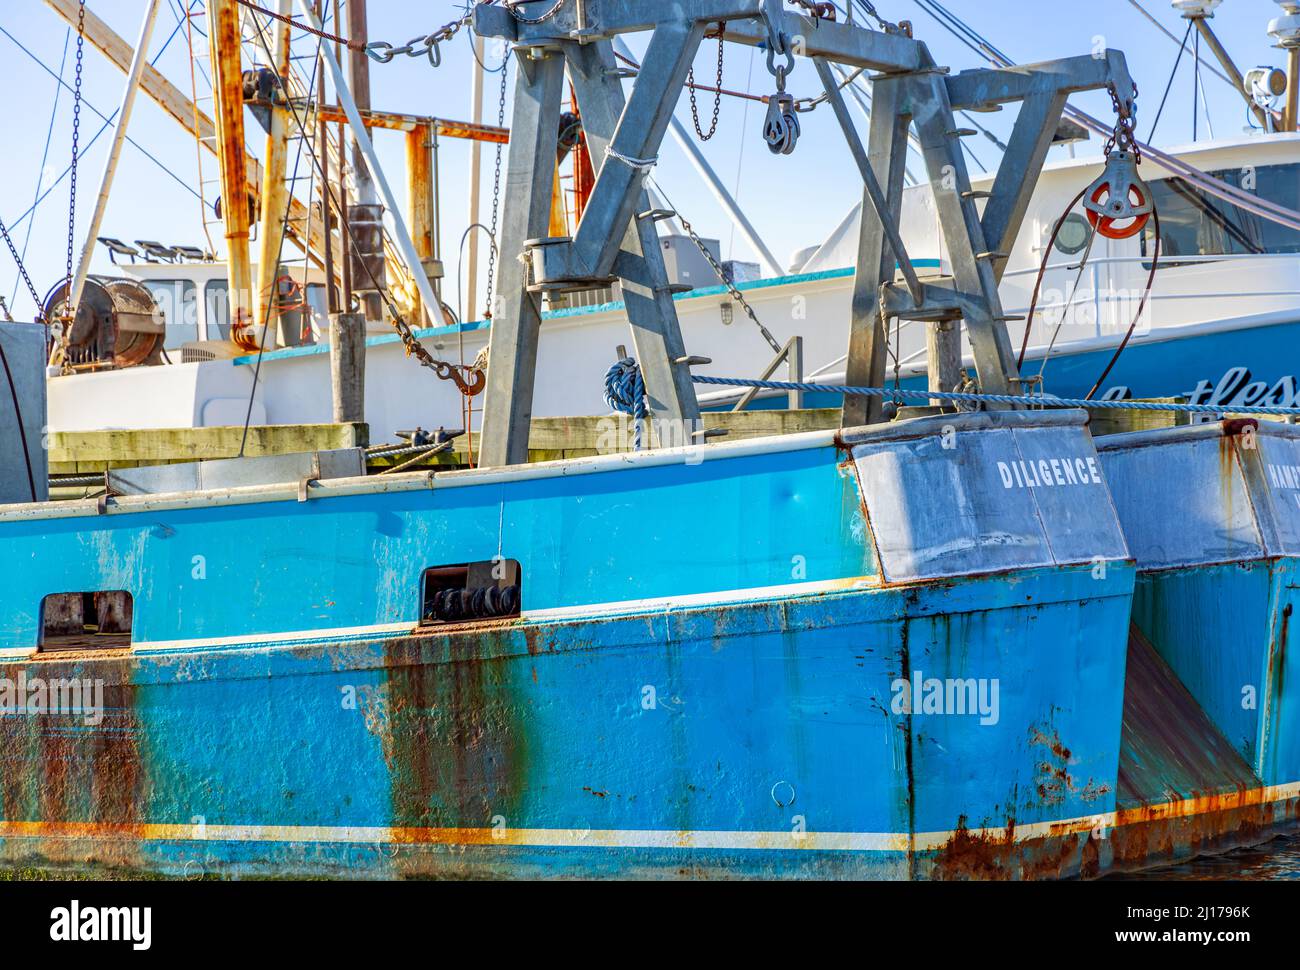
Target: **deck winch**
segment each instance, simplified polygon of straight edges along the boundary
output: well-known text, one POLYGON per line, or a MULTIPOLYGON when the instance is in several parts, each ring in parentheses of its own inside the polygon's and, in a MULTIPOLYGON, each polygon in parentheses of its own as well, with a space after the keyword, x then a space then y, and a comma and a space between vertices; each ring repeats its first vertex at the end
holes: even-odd
POLYGON ((166 327, 165 316, 150 291, 138 281, 121 277, 91 276, 87 280, 73 320, 66 321, 65 300, 67 281, 61 281, 50 293, 43 303, 45 319, 51 321, 52 363, 78 368, 121 368, 161 363, 166 327))

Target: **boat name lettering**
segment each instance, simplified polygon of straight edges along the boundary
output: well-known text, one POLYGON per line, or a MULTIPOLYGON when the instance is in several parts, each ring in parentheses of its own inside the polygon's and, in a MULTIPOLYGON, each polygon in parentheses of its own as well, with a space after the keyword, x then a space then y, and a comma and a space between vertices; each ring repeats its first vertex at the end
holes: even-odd
POLYGON ((1096 457, 1063 457, 1027 461, 1021 460, 997 463, 998 471, 1005 489, 1103 484, 1096 457))

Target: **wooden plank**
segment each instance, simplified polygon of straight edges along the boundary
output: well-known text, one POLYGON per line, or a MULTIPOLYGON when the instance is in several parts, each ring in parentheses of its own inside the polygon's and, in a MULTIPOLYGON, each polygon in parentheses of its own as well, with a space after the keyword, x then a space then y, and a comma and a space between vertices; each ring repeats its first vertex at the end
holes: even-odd
MULTIPOLYGON (((243 433, 242 426, 196 428, 55 432, 50 434, 50 456, 62 469, 75 462, 77 474, 98 473, 110 464, 114 467, 134 467, 142 464, 237 457, 243 433)), ((245 454, 250 457, 367 446, 368 430, 364 424, 322 425, 256 426, 250 428, 245 454)))
MULTIPOLYGON (((1190 415, 1182 413, 1155 411, 1126 410, 1110 408, 1090 408, 1089 431, 1094 438, 1107 435, 1172 427, 1189 423, 1190 415)), ((1186 403, 1185 398, 1162 398, 1152 399, 1152 403, 1186 403)))

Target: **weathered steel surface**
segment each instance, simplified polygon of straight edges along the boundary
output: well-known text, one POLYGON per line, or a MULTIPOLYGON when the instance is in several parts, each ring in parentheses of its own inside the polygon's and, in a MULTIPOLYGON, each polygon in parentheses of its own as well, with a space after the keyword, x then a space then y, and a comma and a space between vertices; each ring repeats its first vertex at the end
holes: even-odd
POLYGON ((7 362, 6 372, 0 373, 4 385, 0 392, 0 503, 43 501, 48 497, 48 454, 45 449, 46 403, 45 369, 47 329, 41 325, 0 321, 0 340, 7 362), (15 410, 15 398, 22 417, 15 410))

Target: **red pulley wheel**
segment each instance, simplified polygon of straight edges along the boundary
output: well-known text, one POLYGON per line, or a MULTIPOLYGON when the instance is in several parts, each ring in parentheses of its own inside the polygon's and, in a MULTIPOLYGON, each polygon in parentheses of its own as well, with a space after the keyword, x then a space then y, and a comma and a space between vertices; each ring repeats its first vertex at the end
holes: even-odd
MULTIPOLYGON (((1106 238, 1119 240, 1133 237, 1142 231, 1149 221, 1150 214, 1146 213, 1135 217, 1130 224, 1119 228, 1115 228, 1116 219, 1102 216, 1090 209, 1086 209, 1088 218, 1094 229, 1106 238)), ((1092 197, 1093 203, 1101 203, 1102 199, 1109 196, 1110 187, 1107 182, 1097 188, 1092 197)), ((1130 188, 1131 198, 1136 195, 1135 205, 1144 206, 1147 201, 1141 189, 1133 184, 1130 188)))

